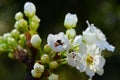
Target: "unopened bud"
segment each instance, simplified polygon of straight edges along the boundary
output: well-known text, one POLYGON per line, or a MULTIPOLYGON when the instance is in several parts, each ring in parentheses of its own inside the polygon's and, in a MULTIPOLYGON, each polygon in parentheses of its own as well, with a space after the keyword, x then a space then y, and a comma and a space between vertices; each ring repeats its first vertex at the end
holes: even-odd
POLYGON ((0 38, 0 44, 4 42, 4 39, 1 35, 0 38))
POLYGON ((13 59, 14 57, 14 55, 11 51, 9 54, 8 52, 8 57, 13 59))
POLYGON ((26 20, 22 19, 21 18, 18 22, 17 20, 14 26, 18 31, 24 32, 28 31, 28 24, 26 20))
POLYGON ((19 38, 21 39, 17 42, 22 46, 26 45, 25 44, 25 41, 26 39, 24 34, 20 34, 19 38))
POLYGON ((11 37, 13 37, 17 40, 19 37, 20 33, 17 29, 13 29, 15 30, 12 30, 11 35, 11 37))
POLYGON ((50 80, 58 80, 58 78, 59 76, 55 74, 51 74, 48 78, 50 80))
POLYGON ((17 43, 14 38, 9 37, 8 39, 7 37, 7 44, 10 46, 16 47, 17 45, 17 43))
POLYGON ((32 21, 38 23, 40 22, 40 18, 38 16, 34 15, 32 18, 32 21))
POLYGON ((44 47, 44 53, 48 54, 51 53, 52 50, 48 44, 47 43, 44 47))
POLYGON ((11 34, 9 33, 5 33, 3 36, 3 37, 5 40, 9 37, 11 37, 11 34))
POLYGON ((41 61, 43 64, 51 62, 50 61, 49 56, 47 54, 43 54, 41 58, 41 61))
POLYGON ((33 20, 30 24, 30 29, 32 32, 36 32, 39 26, 39 23, 33 22, 33 20))
POLYGON ((8 48, 7 44, 6 43, 2 43, 1 45, 0 43, 0 52, 6 52, 8 48))
POLYGON ((24 6, 24 12, 27 17, 31 17, 35 15, 36 11, 36 9, 35 5, 31 2, 26 2, 24 6))
POLYGON ((55 69, 59 66, 58 65, 57 61, 53 61, 49 63, 49 68, 51 69, 55 69))
POLYGON ((31 70, 31 73, 34 78, 40 78, 42 75, 42 73, 38 73, 34 70, 31 70))
POLYGON ((68 29, 75 28, 78 21, 77 15, 75 14, 67 13, 69 14, 66 14, 64 22, 64 26, 68 29))
POLYGON ((76 33, 75 29, 69 29, 66 31, 66 35, 67 35, 69 39, 73 39, 75 37, 76 33))
POLYGON ((22 12, 18 12, 17 14, 16 12, 15 19, 15 20, 19 20, 23 18, 23 16, 22 12))
POLYGON ((33 47, 38 49, 39 47, 40 49, 41 39, 38 34, 34 34, 36 35, 33 35, 31 39, 31 43, 33 47))
POLYGON ((44 71, 44 66, 38 63, 35 63, 34 66, 34 70, 38 73, 43 73, 44 71))

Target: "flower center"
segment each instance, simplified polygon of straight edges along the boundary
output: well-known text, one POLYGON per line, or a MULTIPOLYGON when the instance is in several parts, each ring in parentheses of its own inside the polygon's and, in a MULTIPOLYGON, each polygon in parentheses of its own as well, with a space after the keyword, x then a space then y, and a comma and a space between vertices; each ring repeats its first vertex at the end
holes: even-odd
POLYGON ((93 62, 93 57, 89 55, 88 55, 86 59, 87 64, 92 64, 93 62))
POLYGON ((73 52, 69 53, 72 55, 72 58, 75 58, 76 56, 77 55, 73 52))
POLYGON ((60 40, 58 40, 54 43, 55 47, 56 47, 60 45, 64 46, 63 45, 64 43, 60 40))

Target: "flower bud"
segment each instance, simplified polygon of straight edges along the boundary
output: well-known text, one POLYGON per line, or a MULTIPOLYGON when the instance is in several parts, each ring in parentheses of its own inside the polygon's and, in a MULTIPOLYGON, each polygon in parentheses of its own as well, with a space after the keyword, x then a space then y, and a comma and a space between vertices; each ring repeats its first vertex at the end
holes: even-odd
POLYGON ((9 46, 13 46, 16 47, 17 45, 17 43, 14 38, 9 37, 8 39, 7 37, 7 43, 9 46))
POLYGON ((19 37, 20 33, 17 29, 13 29, 11 33, 11 37, 15 38, 17 40, 19 37))
POLYGON ((38 63, 35 63, 34 66, 34 71, 36 71, 38 73, 43 73, 44 71, 44 66, 38 63))
POLYGON ((3 43, 4 43, 4 39, 1 35, 0 37, 0 44, 3 43))
POLYGON ((51 69, 55 69, 59 66, 58 65, 57 61, 53 61, 49 63, 49 68, 51 69))
POLYGON ((68 29, 73 28, 75 28, 78 21, 77 15, 75 14, 67 13, 69 14, 66 14, 64 22, 64 26, 68 29))
POLYGON ((16 12, 15 19, 15 20, 19 20, 23 18, 23 16, 22 12, 18 12, 17 14, 16 12))
POLYGON ((9 37, 11 37, 11 34, 9 33, 5 33, 3 36, 3 37, 5 40, 9 37))
POLYGON ((75 29, 69 29, 66 31, 66 35, 67 35, 69 39, 73 39, 75 37, 76 33, 75 29))
POLYGON ((1 45, 0 43, 0 52, 6 52, 8 48, 7 44, 6 43, 2 43, 1 45))
POLYGON ((26 20, 22 19, 21 18, 18 22, 17 20, 14 26, 18 31, 24 32, 28 31, 28 24, 26 20))
POLYGON ((49 63, 50 60, 48 55, 47 54, 43 54, 41 58, 41 62, 44 63, 42 64, 49 63))
POLYGON ((11 51, 9 54, 8 52, 8 57, 14 59, 14 55, 11 51))
POLYGON ((51 74, 48 78, 48 80, 58 80, 58 78, 59 76, 55 74, 51 74))
POLYGON ((41 39, 38 34, 34 34, 36 35, 33 35, 31 39, 31 43, 33 47, 38 49, 39 47, 40 49, 41 39))
POLYGON ((32 18, 32 21, 38 23, 40 22, 40 18, 38 16, 34 15, 32 18))
POLYGON ((31 2, 26 2, 24 6, 24 12, 27 17, 31 17, 35 15, 36 11, 36 9, 35 5, 31 2))
POLYGON ((19 38, 21 39, 17 42, 22 46, 26 45, 25 44, 25 41, 26 39, 24 34, 20 34, 19 38))
POLYGON ((44 47, 44 53, 47 54, 51 53, 52 50, 48 44, 47 43, 44 47))
POLYGON ((30 25, 30 29, 32 32, 36 32, 39 26, 39 23, 38 23, 31 21, 30 25))
POLYGON ((42 75, 42 73, 38 73, 34 70, 31 70, 31 73, 34 78, 40 78, 42 75))

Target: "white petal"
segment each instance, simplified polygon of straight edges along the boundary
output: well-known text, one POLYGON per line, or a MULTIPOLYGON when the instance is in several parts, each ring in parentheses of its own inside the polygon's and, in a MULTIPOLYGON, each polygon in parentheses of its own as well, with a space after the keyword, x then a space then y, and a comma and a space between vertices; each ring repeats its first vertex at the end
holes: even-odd
POLYGON ((80 35, 75 37, 73 45, 81 44, 82 40, 82 36, 80 35))
POLYGON ((100 48, 104 50, 105 48, 109 51, 112 51, 113 52, 115 48, 115 47, 111 45, 106 41, 98 41, 97 44, 100 48))
POLYGON ((97 69, 97 74, 102 75, 103 75, 104 71, 103 69, 99 69, 98 71, 97 69))
POLYGON ((77 69, 81 71, 79 72, 84 72, 86 68, 86 63, 84 62, 80 63, 77 63, 77 69))
POLYGON ((97 39, 96 38, 96 34, 95 33, 87 32, 83 32, 83 38, 88 44, 92 44, 96 43, 97 39))
POLYGON ((99 68, 103 68, 103 67, 105 64, 105 60, 102 56, 98 55, 94 57, 96 58, 95 59, 94 62, 95 66, 99 68))
POLYGON ((89 68, 91 67, 87 67, 86 69, 86 73, 91 79, 95 74, 95 72, 94 71, 89 68))

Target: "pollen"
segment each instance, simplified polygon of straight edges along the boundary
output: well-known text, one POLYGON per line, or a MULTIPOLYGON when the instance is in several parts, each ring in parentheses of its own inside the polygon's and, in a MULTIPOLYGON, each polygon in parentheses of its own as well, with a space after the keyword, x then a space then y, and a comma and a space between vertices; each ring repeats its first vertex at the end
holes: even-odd
POLYGON ((60 45, 64 46, 63 45, 64 43, 60 40, 58 40, 54 43, 55 47, 56 47, 60 45))
POLYGON ((93 57, 89 55, 88 55, 86 59, 87 64, 93 64, 93 57))

